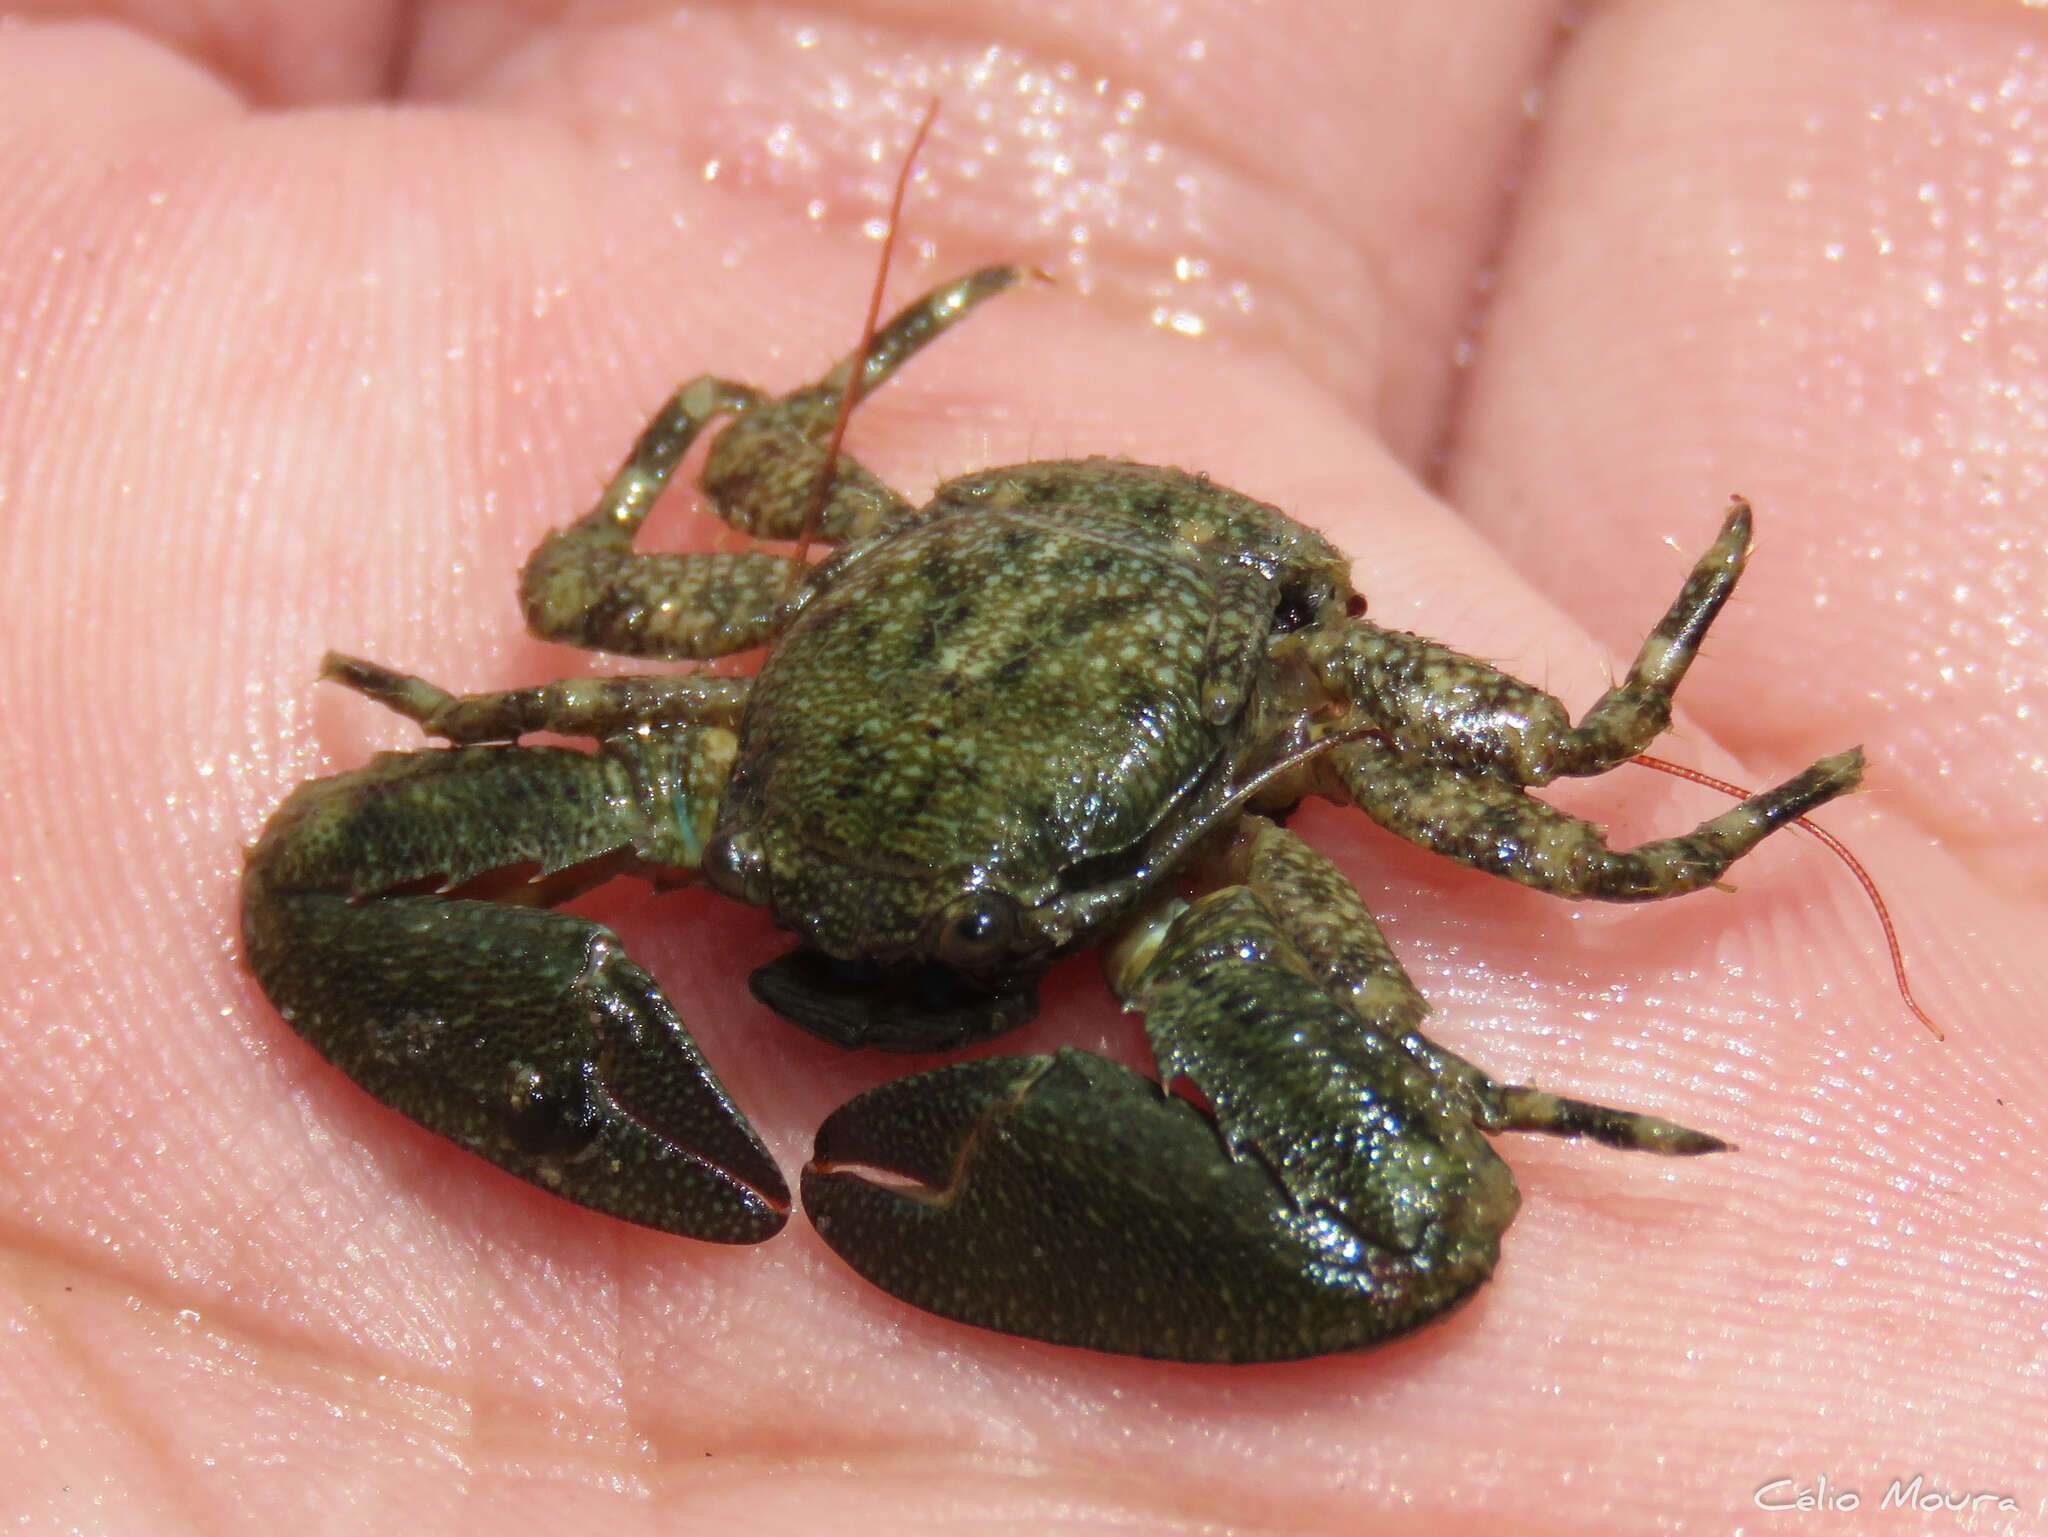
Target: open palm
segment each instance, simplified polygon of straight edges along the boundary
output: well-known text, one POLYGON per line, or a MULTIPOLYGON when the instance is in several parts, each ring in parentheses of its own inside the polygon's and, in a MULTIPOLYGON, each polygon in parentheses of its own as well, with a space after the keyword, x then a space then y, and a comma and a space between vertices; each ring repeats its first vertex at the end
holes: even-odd
MULTIPOLYGON (((1874 1510, 1892 1479, 2013 1497, 1974 1530, 2025 1530, 2048 1510, 2048 1461, 2015 1427, 2048 1419, 2039 1023, 2048 821, 2048 566, 2038 502, 2048 470, 2047 71, 2019 15, 1930 26, 1869 5, 1613 8, 1565 36, 1544 6, 1367 3, 1340 28, 1318 6, 854 7, 838 12, 473 2, 412 8, 128 5, 134 24, 44 20, 0 28, 0 492, 5 581, 6 987, 1 992, 0 1511, 39 1531, 886 1529, 1724 1530, 1825 1479, 1874 1510), (1125 1361, 1002 1338, 915 1314, 851 1277, 801 1222, 759 1249, 721 1249, 633 1229, 550 1200, 384 1112, 291 1035, 238 964, 240 850, 292 783, 415 739, 405 724, 311 678, 328 645, 479 690, 594 666, 518 631, 512 576, 539 534, 577 514, 674 381, 708 369, 778 389, 815 375, 853 341, 893 160, 929 95, 944 107, 911 207, 899 294, 988 259, 1034 260, 1062 284, 991 304, 862 410, 861 458, 910 494, 978 465, 1097 452, 1187 466, 1288 509, 1353 553, 1376 618, 1493 658, 1583 706, 1665 605, 1734 490, 1758 506, 1757 558, 1689 683, 1671 755, 1755 784, 1862 741, 1873 793, 1824 814, 1886 886, 1943 1045, 1898 1005, 1875 921, 1838 865, 1784 837, 1739 868, 1740 892, 1627 911, 1576 908, 1435 862, 1329 807, 1294 824, 1346 864, 1437 1011, 1433 1034, 1498 1075, 1662 1113, 1739 1142, 1738 1154, 1680 1164, 1507 1140, 1526 1198, 1495 1282, 1452 1319, 1372 1355, 1224 1370, 1125 1361)), ((787 946, 758 912, 622 887, 586 901, 661 979, 787 1170, 829 1108, 902 1065, 847 1057, 780 1024, 745 993, 747 970, 787 946)), ((1003 1049, 1140 1049, 1085 960, 1054 975, 1041 1021, 1003 1049)), ((1569 793, 1629 840, 1698 821, 1703 793, 1629 773, 1569 793)), ((714 537, 665 511, 656 541, 714 537)))

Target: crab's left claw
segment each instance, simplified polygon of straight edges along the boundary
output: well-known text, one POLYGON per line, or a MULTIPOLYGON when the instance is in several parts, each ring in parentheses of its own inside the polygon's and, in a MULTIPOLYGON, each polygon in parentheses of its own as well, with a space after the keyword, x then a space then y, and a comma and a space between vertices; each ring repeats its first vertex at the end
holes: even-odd
POLYGON ((824 1125, 801 1185, 809 1217, 826 1241, 863 1276, 903 1300, 942 1316, 1025 1337, 1127 1354, 1194 1361, 1286 1360, 1355 1348, 1418 1324, 1485 1279, 1493 1256, 1460 1276, 1418 1277, 1413 1257, 1366 1242, 1327 1212, 1298 1209, 1262 1162, 1229 1157, 1210 1118, 1140 1074, 1093 1054, 1067 1048, 1054 1056, 981 1059, 884 1084, 839 1109, 824 1125))
POLYGON ((1188 903, 1163 899, 1104 953, 1115 986, 1145 1020, 1163 1080, 1193 1085, 1207 1111, 1120 1065, 1071 1049, 1052 1057, 982 1059, 884 1085, 843 1106, 823 1126, 802 1190, 814 1226, 857 1271, 896 1296, 940 1315, 1031 1338, 1129 1354, 1196 1361, 1281 1360, 1359 1348, 1407 1331, 1454 1306, 1489 1277, 1519 1201, 1511 1174, 1486 1138, 1499 1130, 1541 1131, 1667 1154, 1712 1152, 1725 1144, 1660 1119, 1494 1082, 1415 1030, 1424 1007, 1338 871, 1291 834, 1262 822, 1248 829, 1239 865, 1248 879, 1188 903), (1288 899, 1317 899, 1296 919, 1277 916, 1288 899))
MULTIPOLYGON (((1163 1080, 1193 1084, 1209 1113, 1133 1071, 1086 1053, 974 1061, 883 1086, 842 1107, 824 1126, 802 1190, 814 1226, 860 1272, 897 1296, 944 1316, 1049 1341, 1144 1356, 1201 1361, 1280 1360, 1358 1348, 1408 1330, 1451 1307, 1488 1278, 1518 1199, 1511 1175, 1473 1121, 1479 1106, 1465 1068, 1411 1035, 1376 1030, 1304 958, 1254 891, 1237 885, 1187 905, 1172 902, 1104 954, 1119 991, 1145 1015, 1163 1080)), ((1287 851, 1306 847, 1273 829, 1287 851)))

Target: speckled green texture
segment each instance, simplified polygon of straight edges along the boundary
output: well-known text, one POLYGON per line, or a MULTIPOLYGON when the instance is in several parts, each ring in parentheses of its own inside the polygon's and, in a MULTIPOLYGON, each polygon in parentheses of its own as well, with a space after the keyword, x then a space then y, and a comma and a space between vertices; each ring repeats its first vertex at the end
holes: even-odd
POLYGON ((947 916, 968 892, 999 891, 1020 909, 1019 932, 992 973, 1035 969, 1100 928, 1105 888, 1122 894, 1164 869, 1160 851, 1210 823, 1259 745, 1203 709, 1214 679, 1236 694, 1265 666, 1264 632, 1283 584, 1341 572, 1335 551, 1272 511, 1181 472, 1107 461, 1040 464, 948 485, 930 509, 822 571, 755 684, 721 832, 751 839, 766 905, 828 954, 894 961, 938 953, 947 916), (1255 632, 1216 623, 1231 587, 1256 591, 1262 614, 1255 632))
MULTIPOLYGON (((646 752, 587 754, 556 748, 479 747, 380 756, 364 769, 300 787, 273 818, 253 852, 243 895, 247 960, 288 1022, 369 1093, 468 1149, 549 1190, 623 1218, 728 1242, 760 1242, 784 1223, 787 1185, 658 989, 605 928, 570 914, 436 893, 505 867, 531 866, 538 874, 606 872, 675 837, 641 816, 708 763, 722 771, 732 737, 710 728, 686 728, 646 752)), ((547 887, 512 887, 498 896, 537 899, 547 887)), ((554 886, 551 897, 569 896, 581 881, 554 886)))
POLYGON ((643 656, 705 659, 767 642, 757 680, 653 674, 462 696, 371 662, 330 655, 324 670, 456 745, 377 760, 294 791, 251 852, 243 915, 248 961, 288 1022, 369 1093, 520 1177, 600 1210, 688 1236, 751 1242, 776 1231, 789 1207, 785 1182, 654 982, 601 926, 549 907, 617 873, 709 884, 768 910, 798 943, 753 982, 776 1011, 840 1044, 931 1051, 977 1041, 1032 1016, 1038 979, 1058 956, 1094 945, 1177 1093, 1089 1053, 982 1059, 896 1080, 840 1108, 822 1129, 803 1195, 817 1229, 862 1275, 920 1307, 981 1326, 1097 1349, 1211 1362, 1277 1359, 1354 1348, 1409 1330, 1465 1298, 1490 1275, 1519 1198, 1489 1135, 1520 1129, 1675 1155, 1724 1146, 1665 1119, 1496 1081, 1420 1033, 1429 1009, 1342 873, 1276 820, 1307 793, 1357 806, 1394 833, 1470 865, 1564 896, 1645 901, 1708 884, 1772 829, 1856 785, 1861 754, 1840 753, 1683 835, 1613 851, 1599 827, 1534 800, 1528 787, 1603 770, 1640 751, 1669 724, 1671 697, 1748 558, 1751 515, 1738 502, 1625 678, 1575 724, 1559 701, 1447 646, 1368 623, 1340 553, 1277 509, 1183 471, 1101 459, 1020 464, 951 480, 920 510, 826 444, 848 379, 865 392, 1023 272, 991 267, 933 291, 889 323, 869 354, 780 399, 710 375, 683 384, 650 422, 594 510, 541 542, 520 580, 527 622, 541 636, 643 656), (699 480, 716 513, 749 533, 839 546, 814 568, 772 553, 641 554, 636 534, 698 436, 722 417, 699 480), (518 743, 535 731, 590 738, 594 751, 518 743))

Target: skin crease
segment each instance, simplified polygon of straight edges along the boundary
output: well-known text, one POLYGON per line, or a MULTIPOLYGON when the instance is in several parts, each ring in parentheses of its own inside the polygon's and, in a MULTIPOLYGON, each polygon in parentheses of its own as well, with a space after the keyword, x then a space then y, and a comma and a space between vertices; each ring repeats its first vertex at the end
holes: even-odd
MULTIPOLYGON (((1979 1506, 1973 1532, 2036 1530, 2048 1509, 2048 1352, 2042 1173, 2043 481, 2048 37, 2018 6, 1613 5, 1563 35, 1542 7, 1371 4, 1337 37, 1314 6, 968 10, 911 1, 782 13, 471 4, 389 15, 372 6, 129 5, 114 26, 51 3, 0 29, 0 518, 5 534, 6 985, 0 992, 0 1511, 26 1530, 179 1531, 880 1530, 1730 1531, 1824 1479, 1872 1512, 1893 1477, 2015 1502, 1979 1506), (512 575, 541 531, 578 513, 673 381, 704 368, 787 387, 850 346, 875 251, 859 234, 929 93, 945 105, 913 202, 895 297, 988 259, 1038 261, 1061 286, 1001 301, 935 347, 857 418, 856 448, 907 492, 978 465, 1095 451, 1190 466, 1293 511, 1354 552, 1375 616, 1494 658, 1583 706, 1659 613, 1736 489, 1758 505, 1758 555, 1687 687, 1668 755, 1756 785, 1860 740, 1874 757, 1868 795, 1823 814, 1884 884, 1943 1045, 1898 1006, 1872 918, 1841 868, 1789 835, 1738 869, 1739 892, 1630 911, 1578 909, 1446 866, 1323 808, 1295 824, 1344 862, 1437 1010, 1432 1034, 1501 1076, 1669 1115, 1740 1142, 1738 1154, 1681 1163, 1506 1139, 1526 1201, 1494 1283, 1455 1317, 1372 1355, 1235 1371, 1122 1361, 1004 1339, 910 1313, 839 1268, 799 1218, 771 1245, 730 1251, 640 1232, 547 1199, 375 1107, 290 1035, 236 962, 238 851, 293 782, 416 740, 406 725, 311 679, 329 644, 477 689, 588 669, 518 632, 512 575), (1208 322, 1193 339, 1152 322, 1154 307, 1208 322)), ((757 913, 621 887, 585 901, 663 981, 789 1171, 829 1108, 905 1064, 848 1058, 777 1023, 744 995, 745 972, 785 944, 757 913)), ((1044 1020, 995 1049, 1140 1049, 1085 959, 1050 984, 1044 1020)), ((1628 771, 1560 797, 1635 836, 1692 825, 1713 797, 1628 771)), ((666 513, 658 540, 711 537, 666 513)))

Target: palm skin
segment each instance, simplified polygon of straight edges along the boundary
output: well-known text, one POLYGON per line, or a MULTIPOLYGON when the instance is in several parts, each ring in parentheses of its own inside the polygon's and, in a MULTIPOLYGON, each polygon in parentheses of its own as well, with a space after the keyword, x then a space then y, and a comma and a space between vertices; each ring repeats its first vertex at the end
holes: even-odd
MULTIPOLYGON (((12 973, 0 1025, 9 1351, 0 1510, 113 1531, 542 1527, 952 1530, 965 1523, 1490 1530, 1539 1508, 1556 1531, 1725 1530, 1780 1476, 1880 1495, 1893 1476, 2015 1496, 2014 1530, 2041 1519, 2048 1469, 2017 1429, 2042 1417, 2039 1046, 2043 679, 2040 380, 2048 311, 2027 281, 2043 222, 2011 150, 2041 149, 2021 20, 1849 22, 1847 8, 1614 10, 1557 45, 1545 12, 1385 5, 1341 38, 1314 14, 1122 10, 1115 35, 1050 16, 1002 38, 912 11, 810 24, 770 13, 425 9, 396 43, 374 10, 335 6, 202 31, 166 6, 129 28, 41 21, 0 31, 0 308, 12 973), (1119 1361, 989 1336, 910 1313, 840 1270, 800 1222, 770 1246, 734 1252, 641 1233, 547 1200, 374 1107, 295 1040, 239 968, 232 933, 241 847, 292 782, 411 740, 403 725, 310 679, 328 645, 479 689, 576 672, 584 660, 518 632, 512 574, 540 531, 582 510, 654 401, 706 366, 780 388, 844 351, 857 322, 889 162, 929 90, 945 98, 896 292, 987 259, 1031 259, 1066 280, 950 336, 856 421, 862 458, 908 491, 978 464, 1096 451, 1194 467, 1303 516, 1353 553, 1376 619, 1434 634, 1584 702, 1631 647, 1736 489, 1758 505, 1758 558, 1686 690, 1672 755, 1753 783, 1856 740, 1873 754, 1872 794, 1826 815, 1885 884, 1945 1046, 1898 1007, 1873 922, 1839 868, 1790 838, 1745 865, 1739 891, 1629 912, 1577 909, 1433 862, 1330 809, 1297 824, 1346 864, 1435 1007, 1438 1036, 1498 1071, 1664 1112, 1739 1142, 1736 1156, 1665 1167, 1578 1147, 1506 1143, 1526 1197, 1496 1281, 1455 1318, 1373 1355, 1232 1371, 1119 1361), (1548 84, 1532 138, 1522 92, 1548 84)), ((588 900, 668 987, 787 1169, 831 1106, 901 1068, 807 1041, 746 998, 745 973, 785 945, 757 913, 622 887, 588 900)), ((1054 980, 1042 1021, 1000 1049, 1140 1049, 1086 961, 1054 980)), ((1570 792, 1626 830, 1690 826, 1698 795, 1646 776, 1570 792)))

